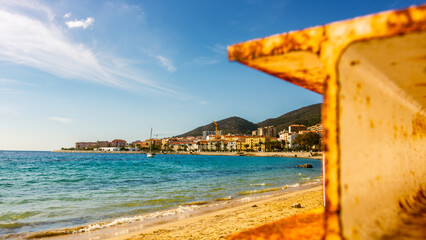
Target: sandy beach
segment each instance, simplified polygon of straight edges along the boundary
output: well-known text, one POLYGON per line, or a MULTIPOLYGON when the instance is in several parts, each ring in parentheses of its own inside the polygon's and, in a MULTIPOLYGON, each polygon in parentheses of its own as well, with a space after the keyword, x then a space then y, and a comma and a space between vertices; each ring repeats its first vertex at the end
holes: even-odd
POLYGON ((17 235, 4 238, 0 237, 0 239, 13 239, 17 237, 21 239, 71 240, 84 239, 137 240, 147 239, 152 240, 174 239, 189 240, 225 239, 228 236, 251 228, 256 227, 323 206, 323 192, 322 181, 312 185, 305 185, 299 189, 295 189, 290 191, 278 191, 272 194, 262 195, 255 197, 249 201, 236 204, 230 204, 227 208, 215 209, 199 214, 193 214, 180 218, 164 219, 154 224, 140 223, 138 222, 118 225, 114 227, 106 228, 94 231, 75 234, 63 234, 64 230, 57 230, 38 232, 18 237, 17 235), (294 208, 291 206, 297 203, 301 203, 301 208, 294 208))
POLYGON ((224 239, 231 234, 268 223, 303 212, 323 206, 323 195, 322 186, 316 186, 316 187, 273 197, 255 202, 251 202, 234 208, 226 209, 211 213, 153 227, 134 233, 111 239, 120 240, 137 240, 148 239, 152 240, 169 239, 183 239, 187 240, 194 239, 201 239, 205 240, 210 239, 224 239), (300 203, 303 208, 294 208, 290 207, 295 203, 300 203))

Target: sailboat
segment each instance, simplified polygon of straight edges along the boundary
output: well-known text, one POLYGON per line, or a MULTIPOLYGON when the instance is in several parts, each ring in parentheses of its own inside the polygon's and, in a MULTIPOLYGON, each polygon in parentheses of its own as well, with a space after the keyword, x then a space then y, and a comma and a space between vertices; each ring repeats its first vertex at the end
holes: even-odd
POLYGON ((156 155, 152 153, 152 129, 151 127, 150 138, 150 150, 147 154, 147 157, 153 157, 156 155))

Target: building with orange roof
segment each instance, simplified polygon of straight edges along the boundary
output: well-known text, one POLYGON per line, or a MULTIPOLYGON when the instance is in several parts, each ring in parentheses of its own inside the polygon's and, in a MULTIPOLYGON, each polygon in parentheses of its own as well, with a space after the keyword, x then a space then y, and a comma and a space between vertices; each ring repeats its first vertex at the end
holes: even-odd
POLYGON ((127 145, 127 141, 120 139, 116 139, 111 142, 111 147, 126 147, 127 145))

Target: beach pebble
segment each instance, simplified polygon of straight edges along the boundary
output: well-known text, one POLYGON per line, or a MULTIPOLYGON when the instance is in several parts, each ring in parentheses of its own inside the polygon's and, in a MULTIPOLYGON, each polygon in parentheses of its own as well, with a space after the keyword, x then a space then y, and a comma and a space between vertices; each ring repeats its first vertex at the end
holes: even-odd
POLYGON ((250 207, 259 207, 257 205, 253 205, 250 207))
POLYGON ((293 208, 301 208, 301 204, 300 203, 296 203, 291 206, 293 208))

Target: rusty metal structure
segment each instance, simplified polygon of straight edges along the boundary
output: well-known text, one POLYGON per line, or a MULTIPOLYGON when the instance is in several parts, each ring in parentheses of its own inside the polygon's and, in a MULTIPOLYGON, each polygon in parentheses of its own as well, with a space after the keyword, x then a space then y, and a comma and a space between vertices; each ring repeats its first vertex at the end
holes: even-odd
MULTIPOLYGON (((325 208, 312 213, 303 214, 292 219, 316 219, 308 225, 310 230, 320 235, 318 239, 426 239, 426 53, 426 4, 401 10, 389 11, 298 31, 281 34, 228 46, 228 58, 323 95, 324 155, 325 208), (313 224, 318 221, 318 215, 324 224, 313 224)), ((279 221, 266 226, 233 235, 228 239, 312 239, 300 237, 276 237, 277 231, 286 232, 290 226, 279 221)), ((298 231, 307 231, 306 226, 298 231)))

